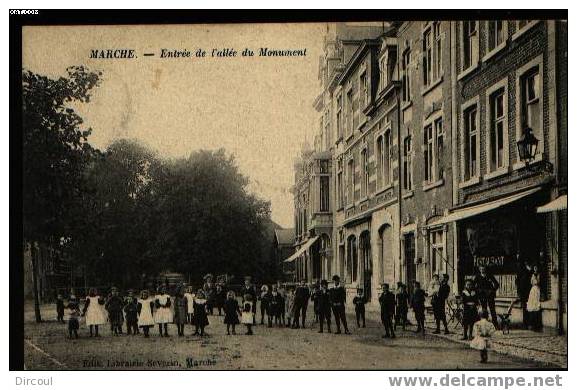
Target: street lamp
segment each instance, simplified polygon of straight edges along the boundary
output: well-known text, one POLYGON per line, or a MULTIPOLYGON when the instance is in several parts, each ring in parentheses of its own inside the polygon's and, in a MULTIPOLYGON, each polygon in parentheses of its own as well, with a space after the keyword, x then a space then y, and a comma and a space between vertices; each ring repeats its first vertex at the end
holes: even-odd
POLYGON ((520 138, 517 142, 517 146, 520 160, 524 161, 528 165, 535 157, 539 140, 533 135, 533 131, 530 127, 526 127, 523 132, 520 138))

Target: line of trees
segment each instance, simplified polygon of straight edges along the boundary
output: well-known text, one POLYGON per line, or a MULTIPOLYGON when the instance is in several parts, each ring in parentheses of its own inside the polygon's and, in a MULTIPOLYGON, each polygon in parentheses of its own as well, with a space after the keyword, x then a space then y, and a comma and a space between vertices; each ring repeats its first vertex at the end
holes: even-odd
MULTIPOLYGON (((95 285, 115 285, 139 288, 143 277, 155 275, 164 270, 179 272, 199 280, 206 273, 250 274, 262 280, 272 280, 278 276, 275 264, 270 261, 270 204, 247 191, 248 178, 240 173, 233 157, 222 150, 213 151, 199 150, 185 158, 163 159, 150 149, 134 140, 118 139, 101 152, 88 143, 91 129, 83 129, 83 121, 69 105, 74 101, 88 103, 93 89, 99 85, 101 75, 82 67, 68 68, 68 75, 55 80, 23 70, 23 221, 25 242, 32 247, 33 276, 37 276, 37 255, 34 249, 38 244, 48 246, 75 264, 84 266, 88 283, 95 285)), ((37 320, 41 320, 37 301, 37 320)), ((39 294, 35 285, 35 298, 39 294)))

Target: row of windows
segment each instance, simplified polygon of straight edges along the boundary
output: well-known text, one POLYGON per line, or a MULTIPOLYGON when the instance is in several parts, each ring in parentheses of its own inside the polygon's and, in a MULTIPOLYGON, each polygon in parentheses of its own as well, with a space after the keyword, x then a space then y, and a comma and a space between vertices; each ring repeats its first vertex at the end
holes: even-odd
MULTIPOLYGON (((507 87, 508 82, 505 78, 494 91, 490 91, 487 97, 487 129, 485 142, 487 151, 486 173, 497 172, 504 169, 509 165, 508 150, 508 117, 509 113, 507 87)), ((520 75, 517 81, 519 93, 518 100, 518 107, 519 127, 516 132, 519 137, 523 128, 530 127, 537 138, 543 140, 543 134, 541 92, 541 82, 540 67, 536 65, 520 75)), ((480 121, 479 114, 480 108, 477 100, 471 104, 467 104, 463 110, 462 140, 463 144, 463 180, 467 181, 479 177, 481 168, 479 160, 481 144, 479 128, 480 121)), ((537 154, 542 151, 538 149, 537 154)))

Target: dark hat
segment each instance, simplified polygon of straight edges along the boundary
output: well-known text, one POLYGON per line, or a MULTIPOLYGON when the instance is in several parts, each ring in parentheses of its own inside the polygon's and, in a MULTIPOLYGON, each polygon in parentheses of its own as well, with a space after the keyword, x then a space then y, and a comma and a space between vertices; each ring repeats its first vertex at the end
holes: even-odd
POLYGON ((320 285, 323 286, 328 286, 328 284, 327 280, 323 279, 320 281, 320 285))
POLYGON ((338 275, 334 275, 332 278, 333 281, 340 281, 340 277, 338 275))
POLYGON ((247 276, 244 277, 244 279, 249 281, 253 278, 252 277, 247 275, 247 276))

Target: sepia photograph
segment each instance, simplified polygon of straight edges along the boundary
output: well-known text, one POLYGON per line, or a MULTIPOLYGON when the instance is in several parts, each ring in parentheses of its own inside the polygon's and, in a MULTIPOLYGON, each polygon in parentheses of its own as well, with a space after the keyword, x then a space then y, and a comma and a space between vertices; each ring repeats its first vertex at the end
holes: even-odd
POLYGON ((118 23, 90 23, 65 18, 56 23, 36 23, 32 14, 21 20, 21 67, 14 69, 20 118, 11 128, 21 160, 20 243, 14 240, 23 289, 14 290, 22 316, 23 371, 94 370, 564 370, 568 369, 568 212, 568 32, 567 9, 550 17, 540 12, 463 13, 443 18, 440 13, 374 13, 372 18, 265 21, 118 23))

